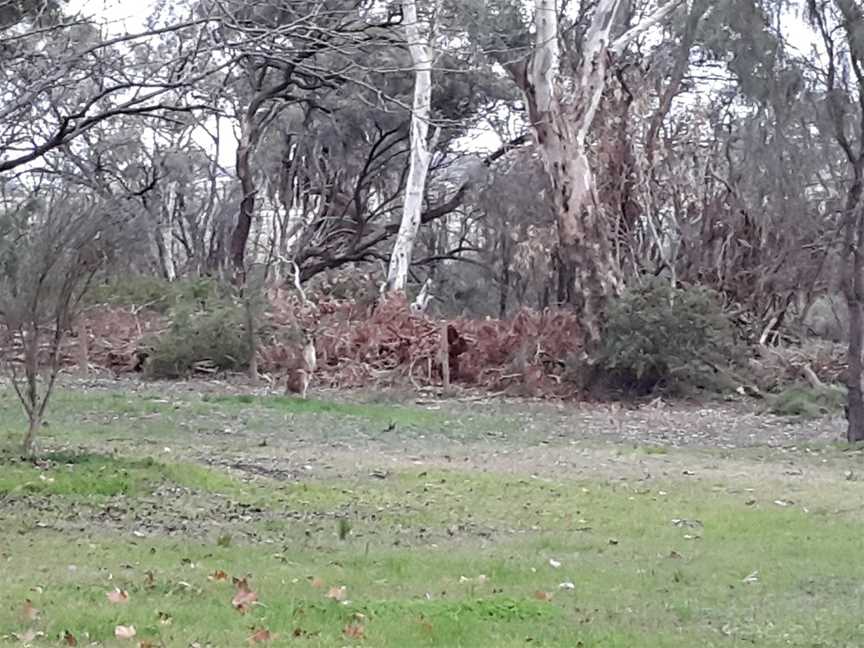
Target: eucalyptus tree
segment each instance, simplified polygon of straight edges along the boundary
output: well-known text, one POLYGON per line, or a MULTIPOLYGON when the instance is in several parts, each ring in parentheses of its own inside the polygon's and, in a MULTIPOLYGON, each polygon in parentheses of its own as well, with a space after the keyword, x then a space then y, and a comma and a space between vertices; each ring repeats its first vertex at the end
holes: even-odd
POLYGON ((440 2, 431 4, 428 9, 429 15, 421 22, 418 12, 416 0, 404 0, 403 5, 403 19, 407 45, 410 53, 414 79, 414 87, 411 117, 410 158, 403 203, 403 210, 400 226, 390 259, 386 288, 390 291, 404 291, 407 281, 415 242, 421 221, 422 206, 426 188, 426 180, 439 129, 429 141, 429 126, 431 114, 433 47, 435 23, 440 2))
POLYGON ((13 10, 0 27, 0 173, 20 169, 59 149, 104 121, 130 114, 159 118, 212 107, 191 91, 230 62, 224 57, 213 57, 215 43, 210 36, 211 19, 206 16, 172 16, 164 20, 155 16, 149 27, 134 33, 112 33, 91 16, 63 13, 61 9, 15 11, 13 10))
POLYGON ((848 424, 847 437, 850 442, 864 441, 864 389, 861 382, 864 377, 864 8, 854 0, 807 0, 807 15, 819 38, 819 45, 811 54, 810 80, 823 98, 827 119, 821 124, 823 136, 832 139, 841 152, 845 162, 845 172, 840 185, 843 191, 841 214, 843 238, 842 256, 844 293, 849 312, 849 342, 847 358, 848 424))

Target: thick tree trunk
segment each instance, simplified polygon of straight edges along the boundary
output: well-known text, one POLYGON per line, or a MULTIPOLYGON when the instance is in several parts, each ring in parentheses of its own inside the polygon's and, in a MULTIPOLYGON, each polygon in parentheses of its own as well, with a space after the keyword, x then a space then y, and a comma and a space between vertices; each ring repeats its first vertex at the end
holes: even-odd
POLYGON ((569 300, 580 311, 584 332, 584 345, 588 351, 599 342, 607 300, 618 292, 621 283, 610 240, 610 227, 596 201, 594 176, 587 154, 586 141, 606 85, 608 56, 621 52, 631 40, 666 17, 682 0, 671 0, 617 38, 612 39, 612 28, 622 0, 597 0, 582 45, 580 63, 575 78, 562 82, 560 72, 558 9, 555 0, 535 0, 535 46, 528 64, 510 64, 509 69, 524 93, 535 138, 545 170, 551 184, 557 216, 560 262, 573 268, 569 300))
POLYGON ((426 185, 426 180, 434 141, 430 144, 428 138, 431 98, 431 79, 432 51, 426 39, 420 33, 415 0, 408 0, 403 3, 405 29, 415 75, 415 80, 410 141, 410 163, 405 192, 402 219, 390 260, 386 287, 387 291, 404 291, 406 285, 416 238, 421 222, 422 208, 426 185))
POLYGON ((554 0, 535 0, 535 18, 536 40, 535 49, 520 84, 525 94, 536 141, 552 190, 557 216, 560 263, 573 269, 569 300, 581 314, 586 348, 598 344, 607 300, 618 291, 620 281, 611 248, 609 228, 596 202, 594 177, 586 152, 586 138, 605 86, 607 47, 612 21, 618 6, 618 0, 602 0, 595 11, 583 54, 582 74, 575 91, 566 91, 559 78, 558 21, 554 0))
POLYGON ((861 382, 864 377, 864 299, 864 204, 861 197, 864 192, 864 177, 859 169, 847 196, 844 229, 844 290, 849 312, 849 335, 847 377, 847 440, 851 443, 864 441, 864 389, 861 382))
POLYGON ((236 154, 236 172, 241 185, 241 203, 236 223, 231 236, 229 247, 230 260, 235 272, 242 276, 245 270, 245 254, 255 210, 256 198, 256 191, 251 164, 254 136, 253 132, 254 126, 252 117, 248 115, 241 125, 241 135, 236 154))

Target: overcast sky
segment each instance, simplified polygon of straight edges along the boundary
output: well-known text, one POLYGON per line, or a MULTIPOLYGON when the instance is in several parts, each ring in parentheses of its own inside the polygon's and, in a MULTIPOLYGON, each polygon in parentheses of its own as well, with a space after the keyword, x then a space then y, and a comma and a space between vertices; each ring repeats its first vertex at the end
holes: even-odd
MULTIPOLYGON (((118 33, 142 31, 148 18, 156 6, 156 0, 70 0, 69 5, 70 9, 102 20, 109 31, 118 33)), ((790 45, 802 55, 810 55, 817 43, 817 36, 798 14, 787 13, 782 21, 781 27, 790 45)), ((463 139, 463 147, 469 150, 493 150, 502 145, 502 139, 490 128, 480 127, 469 132, 463 139)), ((219 153, 219 161, 224 166, 233 168, 236 146, 230 141, 231 125, 230 120, 222 120, 223 144, 219 153)), ((203 132, 201 137, 194 138, 203 146, 207 146, 212 142, 203 132)))

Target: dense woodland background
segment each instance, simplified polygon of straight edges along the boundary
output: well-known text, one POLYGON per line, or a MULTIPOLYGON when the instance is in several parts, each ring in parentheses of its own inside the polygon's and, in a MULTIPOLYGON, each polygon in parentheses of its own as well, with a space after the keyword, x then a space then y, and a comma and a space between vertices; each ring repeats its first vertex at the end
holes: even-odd
POLYGON ((864 439, 864 400, 861 392, 864 277, 864 10, 856 0, 559 0, 439 0, 419 3, 342 0, 159 2, 138 31, 58 2, 0 1, 0 303, 6 361, 31 420, 42 415, 55 375, 75 354, 62 339, 84 340, 74 362, 174 376, 228 368, 276 374, 293 327, 317 328, 323 381, 346 386, 397 374, 420 385, 441 382, 441 338, 448 337, 453 382, 568 396, 718 386, 760 396, 791 380, 828 390, 832 381, 846 383, 850 440, 864 439), (815 339, 847 345, 846 357, 815 339), (36 366, 52 368, 41 383, 36 366))

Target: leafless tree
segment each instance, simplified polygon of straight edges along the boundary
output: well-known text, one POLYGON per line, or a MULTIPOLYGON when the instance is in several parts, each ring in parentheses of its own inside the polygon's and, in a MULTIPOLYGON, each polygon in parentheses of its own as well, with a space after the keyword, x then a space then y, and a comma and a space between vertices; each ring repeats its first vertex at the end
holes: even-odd
POLYGON ((109 208, 91 195, 67 186, 38 185, 28 191, 21 187, 4 187, 4 199, 0 207, 0 332, 3 342, 1 359, 9 374, 12 385, 27 415, 28 425, 21 448, 26 456, 35 454, 37 438, 61 367, 61 354, 64 337, 72 324, 83 295, 94 275, 106 262, 119 222, 109 208))

